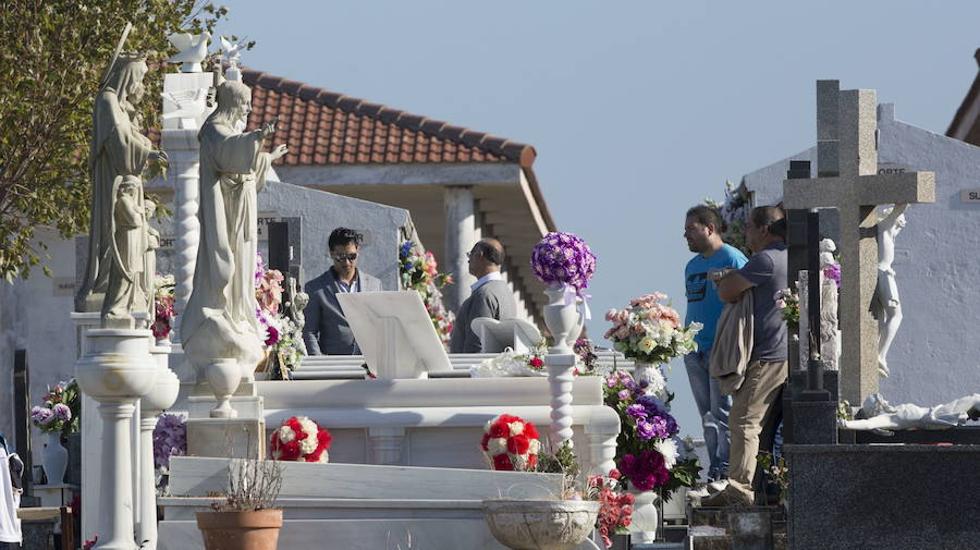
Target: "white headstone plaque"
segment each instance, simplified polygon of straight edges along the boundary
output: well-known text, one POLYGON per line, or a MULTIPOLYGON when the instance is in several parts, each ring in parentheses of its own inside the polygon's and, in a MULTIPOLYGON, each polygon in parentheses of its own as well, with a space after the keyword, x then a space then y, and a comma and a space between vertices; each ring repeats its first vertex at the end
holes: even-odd
POLYGON ((453 367, 418 293, 414 291, 399 291, 395 292, 365 292, 336 294, 357 342, 370 369, 381 379, 426 378, 429 372, 451 372, 453 367))

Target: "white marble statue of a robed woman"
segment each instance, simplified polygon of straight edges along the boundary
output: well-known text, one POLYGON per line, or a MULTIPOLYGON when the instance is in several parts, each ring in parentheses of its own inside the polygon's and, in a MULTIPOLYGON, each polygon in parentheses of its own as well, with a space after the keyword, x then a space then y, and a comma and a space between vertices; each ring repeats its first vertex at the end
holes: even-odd
MULTIPOLYGON (((77 294, 75 306, 77 311, 103 311, 103 317, 108 310, 120 312, 124 309, 131 311, 147 309, 145 297, 102 296, 108 291, 110 275, 120 256, 115 240, 114 219, 118 188, 125 177, 140 177, 148 161, 158 160, 166 163, 166 154, 153 149, 152 144, 130 117, 143 88, 142 80, 148 71, 144 56, 124 52, 115 59, 96 98, 93 113, 93 134, 90 150, 90 170, 92 185, 89 252, 84 278, 77 294), (125 308, 119 308, 122 303, 128 304, 125 308)), ((143 197, 141 181, 137 190, 138 202, 142 205, 143 197)))
POLYGON ((235 359, 247 377, 261 358, 263 341, 256 315, 257 306, 254 284, 257 248, 257 191, 263 188, 273 161, 286 153, 286 146, 280 145, 271 153, 262 152, 264 139, 275 132, 275 123, 270 123, 258 130, 242 134, 240 128, 250 112, 250 89, 240 82, 226 81, 217 87, 217 107, 198 133, 200 145, 200 199, 198 215, 201 232, 192 292, 183 315, 180 331, 184 352, 200 373, 215 361, 235 359))

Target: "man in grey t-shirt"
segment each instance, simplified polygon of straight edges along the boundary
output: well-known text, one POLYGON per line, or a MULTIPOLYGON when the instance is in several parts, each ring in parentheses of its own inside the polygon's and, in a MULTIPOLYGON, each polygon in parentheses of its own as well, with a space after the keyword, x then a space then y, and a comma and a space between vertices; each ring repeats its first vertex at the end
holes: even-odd
POLYGON ((754 207, 746 226, 746 239, 754 254, 742 268, 731 272, 717 282, 718 293, 722 300, 736 303, 744 292, 752 291, 754 309, 753 349, 743 383, 735 393, 729 419, 731 442, 729 460, 729 485, 721 492, 702 500, 702 506, 754 505, 752 486, 761 429, 778 409, 776 405, 788 375, 787 329, 780 309, 776 305, 775 293, 787 287, 786 219, 781 207, 754 207))

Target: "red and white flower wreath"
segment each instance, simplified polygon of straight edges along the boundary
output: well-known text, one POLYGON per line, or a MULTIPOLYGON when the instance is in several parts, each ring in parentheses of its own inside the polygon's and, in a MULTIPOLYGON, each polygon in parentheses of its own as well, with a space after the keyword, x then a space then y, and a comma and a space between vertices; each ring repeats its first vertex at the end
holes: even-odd
POLYGON ((270 450, 273 459, 284 461, 301 461, 317 463, 326 463, 330 460, 327 450, 331 444, 332 438, 328 430, 320 427, 312 420, 305 416, 299 417, 294 416, 288 419, 271 435, 270 450))
POLYGON ((497 470, 509 470, 526 471, 533 470, 537 464, 538 456, 540 450, 539 433, 533 424, 513 415, 502 414, 487 423, 481 443, 481 447, 490 460, 492 469, 497 470))

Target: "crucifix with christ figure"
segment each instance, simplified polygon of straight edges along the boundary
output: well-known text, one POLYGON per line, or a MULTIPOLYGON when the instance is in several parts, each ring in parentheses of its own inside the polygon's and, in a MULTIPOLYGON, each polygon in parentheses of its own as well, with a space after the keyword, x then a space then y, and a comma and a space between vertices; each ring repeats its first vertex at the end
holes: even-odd
POLYGON ((836 208, 839 213, 840 231, 838 247, 841 253, 841 285, 839 306, 842 343, 840 395, 851 403, 859 404, 870 394, 878 391, 878 326, 870 311, 877 280, 878 247, 876 225, 878 221, 875 209, 879 205, 935 202, 934 174, 930 172, 878 173, 876 94, 875 90, 840 90, 838 80, 819 80, 817 85, 818 178, 784 180, 783 206, 787 209, 836 208))

